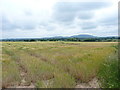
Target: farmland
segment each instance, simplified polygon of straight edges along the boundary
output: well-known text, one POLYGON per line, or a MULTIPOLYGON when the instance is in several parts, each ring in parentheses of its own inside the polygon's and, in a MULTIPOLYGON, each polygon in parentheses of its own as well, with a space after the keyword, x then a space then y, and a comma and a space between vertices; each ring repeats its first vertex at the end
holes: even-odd
MULTIPOLYGON (((2 86, 3 88, 12 87, 18 87, 47 88, 75 88, 77 85, 89 82, 95 78, 100 79, 99 81, 101 81, 99 87, 103 86, 107 83, 102 80, 105 79, 106 72, 102 72, 105 70, 103 69, 108 70, 103 65, 107 60, 114 56, 116 59, 117 49, 117 43, 109 42, 67 42, 61 41, 51 42, 47 41, 45 42, 3 42, 2 45, 2 86)), ((117 83, 113 83, 111 87, 119 87, 113 85, 117 83)), ((113 75, 113 79, 118 77, 113 75)), ((110 85, 107 84, 109 88, 110 85)), ((109 77, 109 75, 106 76, 109 77)), ((108 71, 111 72, 113 71, 108 71)))

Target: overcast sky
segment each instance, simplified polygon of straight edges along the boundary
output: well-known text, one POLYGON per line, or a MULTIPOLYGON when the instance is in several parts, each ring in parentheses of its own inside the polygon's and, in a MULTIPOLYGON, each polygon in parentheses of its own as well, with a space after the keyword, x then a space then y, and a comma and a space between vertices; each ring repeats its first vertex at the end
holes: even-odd
POLYGON ((97 1, 86 0, 76 1, 64 0, 2 0, 0 1, 1 3, 0 8, 2 8, 1 16, 2 18, 2 28, 1 26, 2 32, 3 38, 39 38, 43 37, 60 36, 68 36, 80 34, 88 34, 98 36, 116 36, 118 33, 118 28, 117 24, 118 20, 118 4, 117 0, 95 0, 97 1), (98 1, 102 1, 100 2, 96 2, 98 1), (80 2, 83 1, 85 2, 80 2))

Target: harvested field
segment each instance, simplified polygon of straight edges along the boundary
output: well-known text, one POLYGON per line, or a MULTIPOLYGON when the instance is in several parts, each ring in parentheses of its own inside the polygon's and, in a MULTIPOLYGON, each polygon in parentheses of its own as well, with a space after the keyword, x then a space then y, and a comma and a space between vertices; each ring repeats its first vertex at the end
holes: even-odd
POLYGON ((99 76, 98 78, 98 73, 100 69, 102 64, 104 63, 106 59, 117 52, 116 45, 117 47, 117 43, 107 42, 63 42, 57 41, 59 42, 3 42, 2 45, 2 87, 4 88, 13 87, 20 88, 18 87, 43 88, 79 88, 84 87, 82 88, 92 87, 90 88, 100 87, 98 82, 99 76), (88 84, 90 85, 85 85, 88 84))

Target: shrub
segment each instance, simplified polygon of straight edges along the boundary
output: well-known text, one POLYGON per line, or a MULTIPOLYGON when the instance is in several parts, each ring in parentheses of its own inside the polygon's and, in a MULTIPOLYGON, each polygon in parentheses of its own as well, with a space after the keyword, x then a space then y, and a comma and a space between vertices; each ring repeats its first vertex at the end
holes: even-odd
POLYGON ((108 88, 119 88, 120 86, 119 72, 117 71, 119 71, 118 68, 119 70, 118 65, 118 56, 115 54, 110 56, 109 57, 102 65, 98 74, 99 78, 101 82, 101 87, 108 88))

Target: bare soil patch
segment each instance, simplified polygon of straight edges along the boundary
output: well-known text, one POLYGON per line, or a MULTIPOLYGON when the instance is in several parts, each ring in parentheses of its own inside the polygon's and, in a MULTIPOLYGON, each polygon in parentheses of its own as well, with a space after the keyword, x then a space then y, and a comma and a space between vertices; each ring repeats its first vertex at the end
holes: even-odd
POLYGON ((100 88, 100 85, 97 78, 96 77, 94 78, 90 81, 87 83, 81 83, 77 84, 75 88, 100 88))

